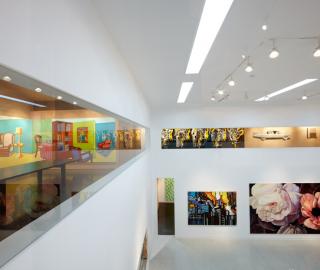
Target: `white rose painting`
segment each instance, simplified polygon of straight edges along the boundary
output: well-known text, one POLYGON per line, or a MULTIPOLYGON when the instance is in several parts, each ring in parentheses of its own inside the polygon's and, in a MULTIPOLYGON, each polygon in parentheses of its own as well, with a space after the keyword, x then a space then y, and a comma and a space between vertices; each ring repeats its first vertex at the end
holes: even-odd
POLYGON ((250 184, 250 196, 249 200, 250 206, 250 233, 267 233, 290 234, 314 234, 320 233, 320 184, 294 183, 282 183, 268 184, 259 183, 255 184, 250 184))

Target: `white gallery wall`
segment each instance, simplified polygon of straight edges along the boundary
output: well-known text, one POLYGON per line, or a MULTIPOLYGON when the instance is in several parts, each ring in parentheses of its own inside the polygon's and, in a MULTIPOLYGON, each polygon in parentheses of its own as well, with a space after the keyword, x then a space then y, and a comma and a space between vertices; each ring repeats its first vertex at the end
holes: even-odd
POLYGON ((269 106, 265 105, 240 107, 216 107, 193 109, 183 109, 184 105, 174 111, 162 111, 156 112, 152 115, 151 136, 151 150, 153 189, 152 193, 153 199, 153 228, 154 242, 152 248, 154 255, 163 244, 163 237, 157 237, 156 177, 173 177, 175 181, 175 229, 176 237, 183 238, 213 238, 236 239, 250 239, 263 238, 274 239, 296 237, 304 239, 317 237, 309 235, 305 236, 287 235, 249 235, 249 183, 262 182, 320 182, 320 168, 319 164, 320 148, 288 148, 268 149, 264 148, 246 149, 161 149, 161 128, 194 128, 217 127, 256 127, 279 126, 320 126, 320 107, 305 103, 304 105, 290 106, 269 106), (238 226, 188 226, 188 191, 237 191, 238 226))
MULTIPOLYGON (((148 107, 126 63, 113 43, 112 38, 101 21, 97 11, 90 0, 34 0, 18 1, 0 0, 0 23, 1 27, 0 44, 0 63, 36 79, 144 125, 149 126, 149 114, 148 107)), ((149 178, 149 160, 148 153, 146 153, 125 171, 56 226, 13 259, 4 269, 28 269, 32 270, 53 269, 83 269, 136 270, 147 225, 147 189, 149 178)))

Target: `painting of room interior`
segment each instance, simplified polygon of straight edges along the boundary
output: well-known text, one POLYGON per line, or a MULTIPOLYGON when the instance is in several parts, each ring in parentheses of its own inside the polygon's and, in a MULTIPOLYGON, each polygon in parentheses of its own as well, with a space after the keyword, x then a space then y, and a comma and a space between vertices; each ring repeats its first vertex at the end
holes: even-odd
POLYGON ((220 192, 188 192, 188 225, 237 225, 237 211, 236 192, 220 192))
POLYGON ((250 234, 320 234, 320 183, 256 183, 249 185, 250 199, 249 197, 250 211, 250 234))
POLYGON ((320 147, 320 127, 259 127, 255 128, 180 128, 162 129, 161 138, 161 145, 162 149, 179 149, 202 148, 267 148, 298 147, 320 147))
POLYGON ((164 178, 157 178, 157 190, 158 212, 158 235, 175 235, 175 224, 174 201, 174 187, 175 183, 174 179, 170 177, 164 178))

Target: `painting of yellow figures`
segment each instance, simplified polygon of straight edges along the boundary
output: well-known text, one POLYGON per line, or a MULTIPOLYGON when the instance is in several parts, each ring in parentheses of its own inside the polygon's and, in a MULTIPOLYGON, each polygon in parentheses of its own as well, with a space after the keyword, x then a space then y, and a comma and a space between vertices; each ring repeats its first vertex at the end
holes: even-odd
POLYGON ((237 225, 237 213, 236 196, 236 192, 188 192, 188 225, 237 225))

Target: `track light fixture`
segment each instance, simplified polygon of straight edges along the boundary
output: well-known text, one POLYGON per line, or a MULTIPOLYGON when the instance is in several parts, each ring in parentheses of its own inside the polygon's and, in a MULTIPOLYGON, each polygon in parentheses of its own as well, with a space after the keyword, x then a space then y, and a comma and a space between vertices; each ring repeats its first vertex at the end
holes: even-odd
POLYGON ((224 94, 224 90, 221 89, 217 91, 219 95, 223 95, 224 94))
POLYGON ((320 56, 320 36, 318 39, 318 45, 313 54, 313 55, 315 58, 319 58, 320 56))
POLYGON ((273 41, 273 47, 269 55, 269 58, 274 59, 278 57, 279 57, 280 53, 279 52, 276 48, 275 44, 275 40, 273 38, 272 43, 273 41))
POLYGON ((228 82, 228 85, 233 87, 234 85, 235 87, 235 81, 231 78, 233 77, 231 77, 228 82))
POLYGON ((249 58, 248 56, 247 67, 246 65, 245 70, 248 74, 249 73, 253 71, 253 68, 251 64, 250 63, 249 58))

